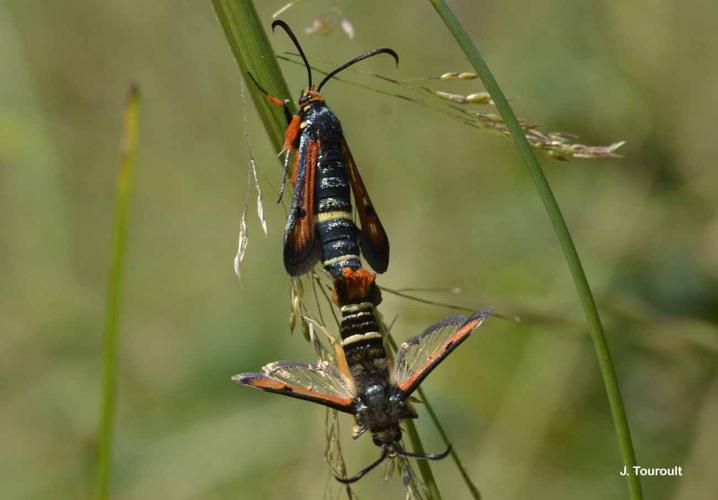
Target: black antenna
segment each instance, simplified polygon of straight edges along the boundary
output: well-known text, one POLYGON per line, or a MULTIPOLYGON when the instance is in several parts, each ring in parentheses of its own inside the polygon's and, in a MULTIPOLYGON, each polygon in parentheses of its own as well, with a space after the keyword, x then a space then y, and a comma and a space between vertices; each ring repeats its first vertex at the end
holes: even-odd
POLYGON ((389 48, 378 48, 356 57, 340 66, 329 73, 325 76, 317 87, 317 91, 319 92, 324 84, 335 75, 347 68, 361 61, 379 54, 385 53, 391 55, 394 59, 398 68, 399 60, 399 56, 395 51, 389 48))
POLYGON ((335 475, 336 480, 344 484, 349 484, 357 481, 381 463, 388 455, 388 449, 384 448, 379 458, 375 461, 370 464, 360 471, 355 475, 349 478, 343 478, 335 475))
POLYGON ((277 26, 281 26, 293 42, 298 50, 301 57, 307 69, 308 75, 308 88, 312 88, 312 75, 311 68, 305 55, 303 50, 291 28, 282 20, 275 20, 271 25, 273 32, 277 26))

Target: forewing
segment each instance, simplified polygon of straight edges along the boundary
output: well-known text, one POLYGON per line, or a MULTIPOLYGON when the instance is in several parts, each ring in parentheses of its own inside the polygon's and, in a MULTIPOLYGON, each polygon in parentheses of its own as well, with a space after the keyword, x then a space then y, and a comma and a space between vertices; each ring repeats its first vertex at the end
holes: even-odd
POLYGON ((389 258, 389 243, 388 238, 374 208, 347 144, 344 140, 342 146, 344 158, 346 162, 351 186, 360 222, 359 242, 362 253, 369 264, 378 273, 382 273, 387 270, 389 258))
POLYGON ((445 318, 426 329, 423 333, 404 342, 398 351, 395 363, 395 383, 402 392, 405 399, 415 390, 428 374, 471 334, 485 319, 492 311, 488 309, 474 314, 468 318, 464 316, 452 316, 445 318))
POLYGON ((240 384, 317 403, 348 413, 354 413, 354 394, 351 382, 342 376, 333 365, 324 361, 317 364, 309 364, 292 361, 277 361, 264 366, 260 373, 244 373, 233 376, 232 380, 240 384))
POLYGON ((284 262, 287 272, 294 277, 300 275, 311 269, 320 256, 320 248, 315 234, 314 193, 314 179, 320 144, 318 140, 316 141, 303 136, 300 140, 300 145, 297 153, 295 189, 290 206, 284 237, 284 262))

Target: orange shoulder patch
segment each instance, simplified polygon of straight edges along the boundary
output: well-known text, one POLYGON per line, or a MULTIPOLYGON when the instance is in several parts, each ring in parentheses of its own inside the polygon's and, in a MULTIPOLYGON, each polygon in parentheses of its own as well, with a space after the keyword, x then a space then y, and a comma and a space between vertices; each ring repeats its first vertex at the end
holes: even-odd
POLYGON ((292 118, 285 131, 284 146, 283 144, 285 150, 289 151, 293 148, 300 131, 301 119, 299 115, 294 115, 292 118))

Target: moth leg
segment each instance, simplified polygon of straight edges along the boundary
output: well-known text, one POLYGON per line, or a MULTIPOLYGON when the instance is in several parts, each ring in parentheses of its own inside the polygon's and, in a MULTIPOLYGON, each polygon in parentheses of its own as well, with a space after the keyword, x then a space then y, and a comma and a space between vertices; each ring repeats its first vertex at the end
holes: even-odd
POLYGON ((277 97, 272 95, 261 86, 254 77, 251 72, 247 72, 248 75, 258 89, 261 91, 271 104, 278 106, 283 108, 283 111, 288 124, 292 121, 292 114, 289 105, 290 101, 287 99, 283 100, 277 97))

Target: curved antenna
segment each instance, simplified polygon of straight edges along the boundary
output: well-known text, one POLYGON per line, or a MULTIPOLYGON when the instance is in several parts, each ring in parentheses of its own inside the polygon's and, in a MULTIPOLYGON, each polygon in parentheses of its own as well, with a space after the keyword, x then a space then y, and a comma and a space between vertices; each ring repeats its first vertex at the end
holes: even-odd
POLYGON ((444 452, 438 454, 416 453, 408 452, 403 449, 397 445, 395 448, 397 454, 405 457, 409 457, 418 459, 433 460, 440 460, 446 457, 450 452, 452 448, 451 444, 444 452))
POLYGON ((317 88, 317 92, 319 92, 324 84, 335 75, 347 68, 361 61, 382 53, 391 55, 394 59, 398 68, 399 60, 399 56, 393 49, 387 48, 379 48, 372 50, 354 58, 346 63, 343 64, 330 72, 322 79, 317 88))
POLYGON ((295 35, 291 29, 284 21, 280 20, 275 20, 271 25, 273 33, 277 25, 278 26, 282 27, 294 44, 298 51, 304 63, 307 70, 308 76, 308 88, 312 88, 312 75, 311 68, 306 57, 302 48, 295 35))
POLYGON ((388 455, 388 449, 384 448, 379 458, 375 461, 370 464, 360 471, 355 475, 349 478, 343 478, 335 475, 335 479, 340 482, 344 484, 349 484, 357 481, 381 463, 388 455))

